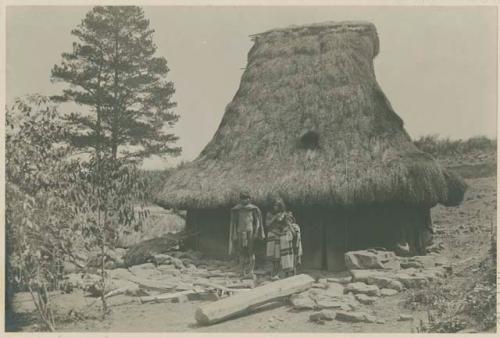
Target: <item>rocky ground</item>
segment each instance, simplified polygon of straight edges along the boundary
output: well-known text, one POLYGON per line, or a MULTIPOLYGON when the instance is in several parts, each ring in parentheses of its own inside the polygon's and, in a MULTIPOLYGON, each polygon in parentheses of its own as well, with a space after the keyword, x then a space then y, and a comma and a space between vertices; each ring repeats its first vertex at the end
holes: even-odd
MULTIPOLYGON (((94 297, 101 291, 95 287, 98 276, 75 273, 67 275, 65 292, 55 294, 54 299, 60 321, 57 329, 65 331, 141 331, 300 332, 418 332, 428 319, 426 309, 408 306, 408 295, 419 290, 423 290, 438 279, 461 289, 474 282, 474 269, 488 252, 492 231, 496 226, 496 181, 494 177, 468 179, 469 189, 463 204, 454 208, 435 207, 432 212, 436 233, 434 252, 422 257, 401 258, 387 252, 367 251, 350 254, 350 270, 340 273, 317 271, 301 271, 314 277, 316 281, 312 288, 281 303, 274 303, 252 314, 205 327, 195 323, 194 312, 199 306, 271 282, 268 270, 264 267, 257 271, 257 280, 239 278, 233 262, 207 259, 197 252, 173 252, 157 255, 150 263, 108 270, 107 293, 118 290, 118 294, 107 298, 111 311, 105 319, 101 320, 101 307, 99 299, 94 297), (184 293, 169 300, 151 301, 154 296, 179 292, 184 293)), ((28 331, 38 330, 29 295, 21 293, 16 296, 14 303, 15 316, 10 319, 17 320, 17 329, 28 331)))

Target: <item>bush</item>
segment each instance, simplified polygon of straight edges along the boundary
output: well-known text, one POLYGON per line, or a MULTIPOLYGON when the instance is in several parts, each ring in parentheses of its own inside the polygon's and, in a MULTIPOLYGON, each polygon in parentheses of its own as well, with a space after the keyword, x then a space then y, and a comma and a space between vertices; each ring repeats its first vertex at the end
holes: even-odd
POLYGON ((484 136, 478 136, 470 138, 466 140, 459 139, 457 140, 451 140, 448 138, 441 138, 436 135, 426 135, 428 136, 423 136, 413 142, 419 149, 436 157, 445 156, 451 156, 459 154, 467 154, 479 152, 496 152, 496 139, 491 139, 484 136))

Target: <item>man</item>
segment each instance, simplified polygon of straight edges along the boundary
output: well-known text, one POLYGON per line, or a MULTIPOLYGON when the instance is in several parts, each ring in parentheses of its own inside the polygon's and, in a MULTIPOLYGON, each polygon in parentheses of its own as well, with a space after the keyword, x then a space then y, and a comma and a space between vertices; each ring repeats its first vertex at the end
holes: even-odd
POLYGON ((231 209, 229 244, 229 254, 231 254, 233 249, 233 242, 236 244, 242 276, 248 276, 255 278, 254 272, 255 262, 254 244, 255 240, 265 238, 262 220, 261 210, 256 206, 250 203, 251 199, 249 193, 243 192, 240 195, 240 203, 231 209))

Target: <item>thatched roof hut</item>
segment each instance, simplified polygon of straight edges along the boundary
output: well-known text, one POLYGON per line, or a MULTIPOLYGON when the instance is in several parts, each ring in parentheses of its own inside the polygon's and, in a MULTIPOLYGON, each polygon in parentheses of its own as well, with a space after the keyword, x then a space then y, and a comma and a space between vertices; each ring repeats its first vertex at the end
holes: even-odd
POLYGON ((373 61, 379 51, 379 41, 375 26, 367 22, 329 22, 320 24, 272 30, 251 36, 255 43, 248 54, 248 63, 242 77, 239 89, 226 110, 217 132, 198 157, 178 170, 166 180, 163 191, 156 198, 161 206, 188 209, 211 209, 228 207, 236 202, 241 189, 249 190, 256 204, 265 204, 270 195, 279 194, 292 206, 320 206, 327 207, 368 205, 376 203, 397 203, 430 207, 436 204, 455 205, 462 200, 465 188, 464 181, 443 169, 429 154, 418 150, 403 127, 403 121, 394 111, 376 80, 373 61))

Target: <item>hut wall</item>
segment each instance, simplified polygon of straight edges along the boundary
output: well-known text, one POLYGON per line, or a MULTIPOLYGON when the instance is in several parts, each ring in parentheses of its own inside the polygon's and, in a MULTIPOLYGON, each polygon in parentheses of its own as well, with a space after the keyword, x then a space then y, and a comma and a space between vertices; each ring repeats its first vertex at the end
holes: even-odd
POLYGON ((324 269, 335 271, 345 270, 344 253, 347 251, 371 248, 384 248, 391 250, 402 237, 412 245, 413 254, 424 254, 418 246, 420 239, 421 230, 425 227, 430 227, 430 209, 425 207, 413 207, 398 205, 376 205, 372 206, 360 206, 356 208, 348 209, 317 208, 297 209, 293 210, 302 232, 302 242, 304 254, 303 259, 303 268, 324 269))
POLYGON ((225 209, 206 209, 201 210, 188 210, 186 222, 186 227, 194 231, 199 232, 195 239, 190 246, 195 249, 205 253, 210 256, 217 257, 227 256, 228 251, 229 229, 229 225, 230 217, 229 210, 225 209))
MULTIPOLYGON (((371 205, 348 209, 315 207, 303 208, 291 208, 301 229, 303 252, 302 267, 310 269, 325 269, 333 271, 345 270, 344 255, 345 251, 373 248, 381 248, 392 249, 402 235, 413 247, 418 244, 420 229, 430 226, 430 209, 426 207, 413 207, 397 205, 371 205)), ((227 256, 229 235, 229 223, 230 213, 228 209, 213 209, 209 210, 188 210, 186 227, 198 232, 197 240, 190 243, 192 247, 214 257, 220 257, 227 256)), ((256 250, 257 259, 261 261, 265 251, 265 243, 257 243, 256 250)), ((423 252, 412 252, 417 255, 423 252)))

